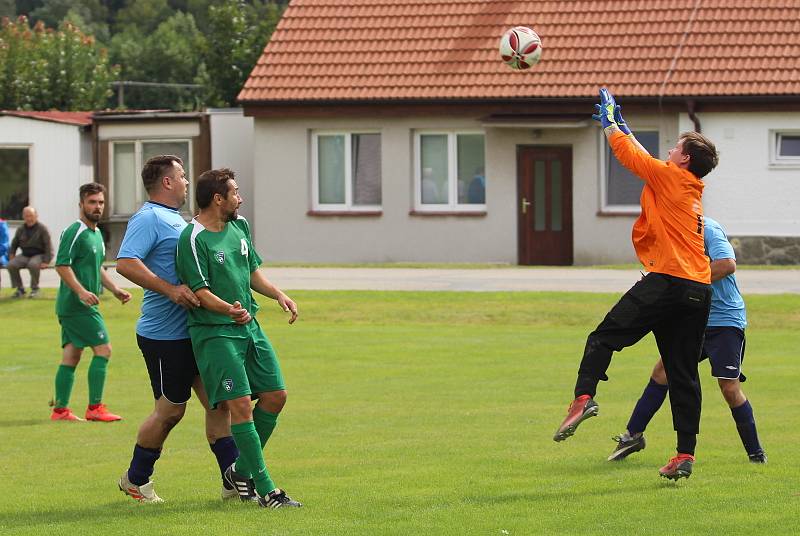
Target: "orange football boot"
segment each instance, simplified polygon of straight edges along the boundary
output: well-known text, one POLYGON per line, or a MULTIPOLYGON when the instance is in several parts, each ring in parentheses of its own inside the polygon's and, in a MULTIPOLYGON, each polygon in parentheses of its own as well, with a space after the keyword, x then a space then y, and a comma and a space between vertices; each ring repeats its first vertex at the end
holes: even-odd
POLYGON ((110 422, 122 420, 122 417, 109 412, 104 404, 101 403, 95 406, 88 406, 86 412, 85 417, 87 421, 110 422))
POLYGON ((54 408, 51 414, 50 419, 54 421, 85 421, 82 419, 76 415, 68 408, 54 408))

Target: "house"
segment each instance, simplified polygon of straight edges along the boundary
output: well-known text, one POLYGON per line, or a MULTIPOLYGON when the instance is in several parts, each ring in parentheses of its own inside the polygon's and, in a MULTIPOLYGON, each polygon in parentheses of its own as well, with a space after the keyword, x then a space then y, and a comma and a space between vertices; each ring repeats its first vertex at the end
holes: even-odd
MULTIPOLYGON (((159 154, 176 154, 184 160, 189 186, 189 197, 183 211, 187 220, 194 212, 194 183, 197 175, 213 167, 231 167, 242 177, 241 195, 248 200, 252 199, 253 119, 243 116, 242 109, 211 109, 201 112, 177 112, 144 110, 100 112, 40 112, 0 111, 0 217, 10 220, 12 229, 20 224, 22 207, 29 204, 36 207, 56 240, 61 230, 78 218, 78 187, 86 182, 97 181, 106 186, 106 209, 101 225, 107 241, 106 253, 109 259, 115 258, 129 218, 146 198, 140 176, 142 165, 149 157, 159 154)), ((248 203, 242 207, 241 213, 254 221, 254 204, 248 203)))
POLYGON ((651 153, 664 158, 682 131, 699 130, 716 142, 722 163, 706 180, 705 211, 725 225, 743 262, 800 263, 800 3, 783 1, 715 0, 669 2, 433 0, 292 0, 238 98, 248 116, 254 118, 254 201, 259 213, 254 226, 257 246, 267 260, 325 262, 443 261, 578 265, 635 261, 630 237, 642 184, 611 158, 602 132, 590 117, 599 87, 606 86, 616 95, 635 134, 651 153), (497 49, 503 31, 517 25, 533 27, 543 38, 543 60, 531 70, 514 72, 500 61, 497 49))
POLYGON ((36 207, 41 220, 49 229, 55 241, 63 229, 77 218, 77 191, 80 184, 91 181, 93 176, 92 155, 91 112, 23 111, 0 111, 0 217, 9 220, 12 231, 21 224, 23 206, 30 205, 36 207))
MULTIPOLYGON (((253 120, 243 116, 241 109, 210 109, 200 112, 147 111, 143 110, 95 112, 93 116, 96 180, 107 187, 107 206, 104 221, 108 239, 107 253, 110 258, 115 258, 130 217, 147 198, 140 176, 143 165, 150 157, 161 154, 173 154, 182 158, 189 185, 187 201, 181 210, 188 220, 196 211, 194 196, 194 185, 198 175, 213 167, 229 167, 245 178, 241 190, 244 199, 252 196, 252 138, 253 120)), ((253 220, 252 205, 243 207, 242 214, 253 220)))

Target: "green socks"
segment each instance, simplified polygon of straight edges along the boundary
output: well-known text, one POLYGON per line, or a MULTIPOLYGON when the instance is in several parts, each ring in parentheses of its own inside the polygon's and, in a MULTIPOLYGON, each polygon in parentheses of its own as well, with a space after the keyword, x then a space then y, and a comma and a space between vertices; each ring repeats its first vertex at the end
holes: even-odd
POLYGON ((95 355, 92 360, 88 372, 89 400, 89 405, 93 405, 100 404, 102 400, 108 362, 108 358, 101 356, 95 355))
POLYGON ((263 449, 275 428, 277 423, 278 414, 265 411, 256 406, 253 411, 253 416, 255 427, 259 437, 262 449, 263 449))
POLYGON ((276 488, 266 468, 259 440, 259 435, 256 431, 256 427, 253 421, 231 425, 232 436, 240 453, 235 465, 237 473, 252 475, 257 493, 263 497, 276 488))
POLYGON ((55 393, 54 408, 65 408, 68 406, 74 381, 75 371, 75 367, 62 364, 59 365, 55 379, 55 393))

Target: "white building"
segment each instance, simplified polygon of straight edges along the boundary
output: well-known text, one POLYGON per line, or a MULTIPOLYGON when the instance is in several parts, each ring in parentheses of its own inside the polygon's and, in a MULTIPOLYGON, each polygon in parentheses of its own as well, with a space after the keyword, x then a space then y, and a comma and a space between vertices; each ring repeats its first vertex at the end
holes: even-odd
POLYGON ((599 87, 608 86, 624 107, 626 119, 651 153, 664 158, 683 130, 700 130, 718 145, 722 164, 706 178, 705 211, 726 226, 743 260, 750 262, 800 262, 800 80, 798 73, 800 7, 768 1, 758 10, 740 10, 735 3, 694 4, 684 9, 662 0, 647 3, 599 1, 578 3, 474 0, 445 3, 410 0, 388 5, 332 0, 328 10, 292 1, 238 98, 255 122, 254 159, 257 245, 267 260, 321 262, 439 261, 503 262, 525 264, 597 264, 635 261, 629 233, 639 211, 640 182, 610 158, 604 137, 591 116, 599 87), (503 31, 515 25, 533 26, 543 38, 542 62, 529 71, 514 71, 501 63, 496 48, 503 31), (611 13, 616 17, 612 31, 598 22, 611 13), (309 31, 314 35, 313 54, 309 54, 309 31), (751 38, 743 51, 741 35, 751 38))

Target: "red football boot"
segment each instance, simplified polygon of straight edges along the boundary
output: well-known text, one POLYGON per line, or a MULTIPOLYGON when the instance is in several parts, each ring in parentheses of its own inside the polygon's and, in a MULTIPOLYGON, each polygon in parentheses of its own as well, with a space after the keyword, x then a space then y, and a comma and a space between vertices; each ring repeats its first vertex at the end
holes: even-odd
POLYGON ((567 416, 553 437, 554 441, 558 442, 566 439, 574 434, 579 424, 589 417, 596 416, 599 410, 598 404, 588 395, 581 395, 572 402, 568 410, 567 416))
POLYGON ((668 463, 659 470, 660 475, 665 478, 672 480, 677 480, 681 478, 689 478, 692 472, 693 464, 695 460, 694 456, 687 454, 680 454, 670 459, 668 463))
POLYGON ((107 422, 119 421, 123 418, 109 412, 104 404, 101 403, 93 406, 91 405, 87 408, 85 416, 86 420, 92 421, 107 422))
POLYGON ((54 421, 85 421, 76 415, 68 408, 54 408, 51 414, 50 419, 54 421))

